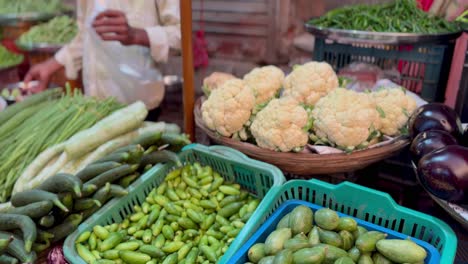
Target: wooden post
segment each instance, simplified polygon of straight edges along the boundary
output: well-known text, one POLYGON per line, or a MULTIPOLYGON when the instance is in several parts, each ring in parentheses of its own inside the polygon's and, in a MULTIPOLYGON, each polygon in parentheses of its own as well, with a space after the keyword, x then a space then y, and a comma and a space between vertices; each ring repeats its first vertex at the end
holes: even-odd
POLYGON ((181 26, 182 43, 183 75, 183 98, 184 120, 184 131, 189 135, 191 140, 195 142, 194 117, 194 112, 193 114, 195 97, 194 80, 193 52, 192 47, 192 0, 180 0, 181 26))

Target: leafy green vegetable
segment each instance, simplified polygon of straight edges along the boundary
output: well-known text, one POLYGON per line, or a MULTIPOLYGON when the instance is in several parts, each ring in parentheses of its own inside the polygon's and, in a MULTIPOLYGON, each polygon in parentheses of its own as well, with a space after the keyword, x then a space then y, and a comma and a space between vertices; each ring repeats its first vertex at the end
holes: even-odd
POLYGON ((53 13, 63 11, 65 7, 62 0, 0 0, 0 14, 16 14, 36 12, 43 13, 53 13))
POLYGON ((316 26, 327 28, 381 32, 423 33, 428 34, 447 32, 455 32, 461 29, 457 23, 451 23, 442 18, 430 15, 419 8, 418 3, 414 0, 395 0, 394 2, 374 5, 353 5, 335 9, 330 11, 320 18, 310 20, 309 24, 316 26))
POLYGON ((11 52, 2 45, 0 45, 0 68, 5 68, 18 65, 19 64, 23 61, 23 55, 11 52))
POLYGON ((47 22, 33 27, 28 31, 22 35, 18 40, 20 44, 38 43, 57 44, 65 44, 69 42, 77 35, 78 29, 76 22, 71 18, 67 16, 58 16, 47 22))

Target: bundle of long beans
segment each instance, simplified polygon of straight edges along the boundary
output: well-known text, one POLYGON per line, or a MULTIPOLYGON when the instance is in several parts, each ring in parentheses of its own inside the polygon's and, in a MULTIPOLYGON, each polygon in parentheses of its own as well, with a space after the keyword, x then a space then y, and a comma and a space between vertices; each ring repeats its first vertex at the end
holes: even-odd
POLYGON ((446 21, 444 18, 434 16, 425 12, 418 7, 418 3, 414 0, 396 0, 393 2, 384 4, 370 5, 353 5, 335 9, 330 11, 320 18, 310 20, 308 23, 318 27, 352 30, 357 30, 379 32, 421 33, 429 34, 433 33, 454 32, 460 30, 459 24, 446 21))
MULTIPOLYGON (((18 105, 19 111, 0 123, 0 161, 0 202, 6 201, 10 195, 15 182, 25 168, 43 151, 49 147, 65 141, 79 131, 89 128, 97 122, 122 106, 112 98, 102 101, 89 97, 85 97, 79 92, 72 93, 68 92, 61 97, 57 99, 53 92, 47 92, 54 95, 24 107, 18 105)), ((0 120, 6 119, 2 117, 4 113, 0 113, 0 120)), ((22 103, 28 103, 28 101, 22 103)))

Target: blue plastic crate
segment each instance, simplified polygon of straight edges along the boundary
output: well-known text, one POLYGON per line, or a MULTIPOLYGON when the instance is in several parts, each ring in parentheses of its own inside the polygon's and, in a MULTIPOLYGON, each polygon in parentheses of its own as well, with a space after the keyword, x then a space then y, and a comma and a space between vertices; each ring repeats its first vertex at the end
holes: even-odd
POLYGON ((409 45, 388 45, 364 44, 360 43, 352 44, 342 44, 321 38, 316 38, 313 59, 317 61, 324 61, 328 63, 337 71, 353 62, 361 62, 374 64, 385 70, 386 69, 397 68, 400 63, 407 65, 401 72, 401 85, 410 90, 417 93, 427 101, 432 102, 437 101, 444 102, 445 90, 450 70, 450 65, 453 53, 454 44, 452 42, 445 44, 434 44, 412 45, 409 49, 409 45))
MULTIPOLYGON (((311 208, 314 212, 319 209, 323 208, 323 207, 307 202, 299 200, 290 200, 283 203, 267 220, 234 255, 228 263, 235 264, 240 264, 248 262, 247 254, 249 249, 255 244, 264 242, 270 233, 274 231, 281 218, 298 206, 303 205, 311 208)), ((357 218, 354 218, 359 225, 370 231, 379 231, 388 234, 387 238, 390 239, 394 238, 397 239, 407 239, 408 236, 383 227, 367 222, 357 218)), ((437 249, 428 243, 418 239, 412 238, 410 239, 421 246, 426 250, 427 254, 425 261, 426 264, 440 264, 440 255, 437 249)), ((348 216, 348 215, 338 212, 339 217, 348 216)))

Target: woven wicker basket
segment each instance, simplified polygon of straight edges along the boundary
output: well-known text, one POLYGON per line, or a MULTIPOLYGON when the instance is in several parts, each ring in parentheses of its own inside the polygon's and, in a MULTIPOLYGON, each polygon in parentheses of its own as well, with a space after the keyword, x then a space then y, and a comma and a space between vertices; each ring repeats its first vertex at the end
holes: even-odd
POLYGON ((306 177, 308 176, 322 174, 332 174, 356 171, 377 162, 395 155, 410 143, 406 138, 397 139, 393 143, 378 147, 354 152, 350 154, 341 153, 341 154, 320 154, 300 153, 287 153, 277 152, 261 148, 255 145, 220 136, 206 127, 203 122, 200 110, 203 98, 199 98, 195 104, 194 111, 196 125, 205 132, 210 139, 216 143, 234 148, 253 158, 275 165, 285 172, 306 177))

